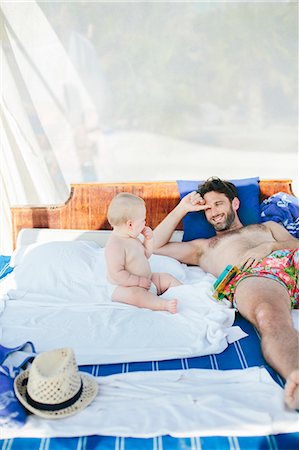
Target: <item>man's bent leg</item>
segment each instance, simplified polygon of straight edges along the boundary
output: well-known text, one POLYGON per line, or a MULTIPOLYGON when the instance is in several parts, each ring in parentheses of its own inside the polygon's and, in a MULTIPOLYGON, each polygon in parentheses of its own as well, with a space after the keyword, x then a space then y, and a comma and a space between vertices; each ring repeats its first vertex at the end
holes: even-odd
POLYGON ((290 310, 290 300, 289 295, 286 289, 276 281, 265 278, 252 277, 242 280, 237 286, 234 299, 241 314, 255 326, 261 335, 261 344, 263 355, 268 364, 274 368, 279 374, 287 380, 285 400, 288 405, 293 408, 298 408, 299 394, 299 384, 298 380, 299 364, 298 356, 299 354, 299 335, 293 326, 290 310))

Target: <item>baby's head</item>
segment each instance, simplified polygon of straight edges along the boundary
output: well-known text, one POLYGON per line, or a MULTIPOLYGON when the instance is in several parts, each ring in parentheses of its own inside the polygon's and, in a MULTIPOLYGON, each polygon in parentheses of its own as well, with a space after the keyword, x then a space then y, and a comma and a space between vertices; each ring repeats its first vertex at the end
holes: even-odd
MULTIPOLYGON (((145 223, 145 218, 146 212, 145 203, 143 199, 133 194, 123 192, 115 196, 112 200, 108 208, 107 217, 110 224, 113 228, 119 226, 127 224, 131 222, 142 221, 145 223)), ((143 230, 144 223, 142 228, 143 230)))

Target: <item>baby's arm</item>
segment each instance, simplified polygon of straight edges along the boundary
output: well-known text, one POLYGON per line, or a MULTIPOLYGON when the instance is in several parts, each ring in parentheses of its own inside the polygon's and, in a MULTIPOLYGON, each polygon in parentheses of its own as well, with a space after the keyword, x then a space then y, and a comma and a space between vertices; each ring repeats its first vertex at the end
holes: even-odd
POLYGON ((118 285, 126 287, 137 286, 147 289, 149 289, 151 283, 151 279, 133 274, 125 270, 125 248, 121 246, 116 242, 110 242, 105 248, 105 253, 107 268, 107 270, 110 280, 118 285))
POLYGON ((153 253, 154 246, 153 233, 152 229, 150 227, 146 226, 142 231, 141 233, 143 234, 144 238, 143 246, 144 246, 145 251, 145 255, 147 258, 151 258, 150 257, 153 253))

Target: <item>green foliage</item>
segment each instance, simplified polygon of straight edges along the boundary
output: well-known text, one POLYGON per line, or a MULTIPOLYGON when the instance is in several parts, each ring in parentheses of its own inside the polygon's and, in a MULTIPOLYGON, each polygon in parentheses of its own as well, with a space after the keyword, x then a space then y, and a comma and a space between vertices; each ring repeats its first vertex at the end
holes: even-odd
POLYGON ((298 5, 294 3, 222 3, 182 2, 178 3, 134 2, 82 2, 49 3, 40 2, 41 7, 55 28, 61 28, 63 17, 67 24, 84 34, 92 25, 93 32, 92 39, 106 80, 108 80, 110 96, 110 122, 150 130, 159 129, 161 133, 180 134, 180 129, 191 115, 200 121, 205 114, 205 107, 211 105, 219 112, 231 111, 245 121, 255 114, 257 104, 266 119, 297 117, 298 49, 298 28, 297 19, 298 5))

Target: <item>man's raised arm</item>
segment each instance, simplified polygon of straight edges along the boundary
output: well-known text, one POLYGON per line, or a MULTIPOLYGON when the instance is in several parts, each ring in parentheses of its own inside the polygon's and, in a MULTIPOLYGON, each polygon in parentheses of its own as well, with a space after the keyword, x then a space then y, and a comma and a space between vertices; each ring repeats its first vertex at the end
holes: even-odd
POLYGON ((170 239, 178 224, 187 213, 193 211, 200 211, 209 208, 205 203, 202 197, 197 192, 193 191, 185 196, 180 202, 166 217, 154 230, 154 252, 162 247, 169 242, 170 239))

